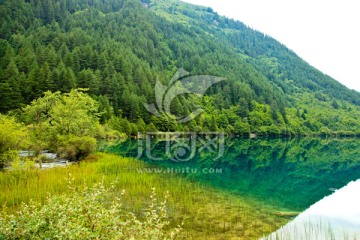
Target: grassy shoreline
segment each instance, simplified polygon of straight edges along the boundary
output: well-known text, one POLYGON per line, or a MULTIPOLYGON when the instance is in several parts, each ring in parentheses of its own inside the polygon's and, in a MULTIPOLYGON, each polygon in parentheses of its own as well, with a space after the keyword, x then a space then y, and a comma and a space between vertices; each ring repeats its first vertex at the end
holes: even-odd
POLYGON ((14 174, 10 172, 0 173, 0 205, 5 204, 9 207, 9 211, 14 211, 21 202, 29 203, 30 199, 43 203, 49 194, 58 194, 68 191, 66 177, 70 175, 74 178, 75 185, 91 185, 103 179, 106 185, 116 181, 116 188, 119 192, 125 189, 126 193, 122 198, 125 205, 130 211, 140 214, 147 202, 153 187, 161 200, 169 190, 168 208, 172 228, 184 222, 183 237, 187 239, 256 239, 275 230, 288 221, 289 217, 280 217, 265 207, 250 203, 240 197, 198 184, 180 175, 172 174, 160 174, 140 173, 136 171, 150 166, 138 160, 101 153, 97 153, 90 156, 83 161, 67 167, 42 170, 35 170, 31 172, 14 174))

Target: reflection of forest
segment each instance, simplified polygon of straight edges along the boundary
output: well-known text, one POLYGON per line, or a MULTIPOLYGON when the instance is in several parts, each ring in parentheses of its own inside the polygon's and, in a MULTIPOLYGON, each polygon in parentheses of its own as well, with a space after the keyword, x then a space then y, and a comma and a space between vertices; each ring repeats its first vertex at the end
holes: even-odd
MULTIPOLYGON (((332 188, 340 188, 349 182, 360 178, 360 139, 330 139, 308 138, 290 139, 227 139, 225 145, 225 155, 217 161, 206 161, 212 157, 204 152, 197 156, 191 161, 183 163, 176 163, 169 161, 153 162, 154 164, 166 167, 181 168, 185 167, 210 168, 223 168, 223 174, 208 175, 196 174, 186 176, 199 182, 250 198, 258 202, 265 202, 279 209, 301 211, 330 193, 332 188)), ((136 156, 137 150, 137 141, 128 141, 122 144, 107 148, 108 151, 129 156, 136 156)), ((154 143, 152 151, 159 156, 164 153, 164 142, 154 143)))

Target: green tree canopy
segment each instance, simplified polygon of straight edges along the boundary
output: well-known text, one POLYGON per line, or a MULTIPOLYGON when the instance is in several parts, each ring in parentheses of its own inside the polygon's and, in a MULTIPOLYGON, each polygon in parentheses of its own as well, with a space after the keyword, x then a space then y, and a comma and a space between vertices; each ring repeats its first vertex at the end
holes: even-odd
POLYGON ((24 147, 28 144, 27 140, 28 134, 26 127, 22 124, 17 122, 14 117, 10 117, 0 114, 0 169, 4 167, 4 165, 12 160, 18 156, 18 150, 24 147))

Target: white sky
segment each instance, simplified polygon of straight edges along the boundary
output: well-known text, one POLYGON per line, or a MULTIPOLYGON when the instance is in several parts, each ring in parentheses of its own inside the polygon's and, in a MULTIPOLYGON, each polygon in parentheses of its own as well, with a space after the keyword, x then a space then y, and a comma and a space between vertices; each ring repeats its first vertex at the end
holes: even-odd
POLYGON ((360 8, 357 0, 272 0, 185 0, 183 1, 200 5, 212 7, 215 11, 222 15, 239 20, 251 27, 269 35, 282 43, 295 52, 302 58, 310 64, 352 89, 360 91, 360 8))

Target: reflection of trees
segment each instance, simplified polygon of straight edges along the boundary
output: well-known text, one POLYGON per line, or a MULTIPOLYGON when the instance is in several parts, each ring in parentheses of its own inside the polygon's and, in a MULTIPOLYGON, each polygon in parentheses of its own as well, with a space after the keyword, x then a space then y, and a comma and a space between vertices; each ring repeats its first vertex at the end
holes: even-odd
POLYGON ((337 139, 323 140, 325 139, 302 138, 289 140, 281 139, 273 139, 263 140, 259 139, 251 140, 240 139, 236 140, 232 140, 227 149, 226 155, 223 159, 223 167, 226 168, 225 176, 219 176, 223 179, 229 180, 223 186, 229 190, 234 190, 239 193, 251 196, 261 200, 268 199, 280 207, 302 210, 330 193, 329 188, 340 188, 352 180, 360 178, 360 164, 359 160, 360 144, 360 140, 347 139, 341 140, 337 139))
MULTIPOLYGON (((223 174, 207 175, 198 174, 188 175, 187 177, 227 191, 274 205, 278 207, 293 210, 302 210, 330 193, 329 188, 339 188, 345 185, 350 181, 360 178, 360 140, 354 139, 298 138, 294 139, 227 139, 225 145, 225 155, 217 161, 211 161, 212 155, 204 152, 197 156, 191 161, 183 163, 175 163, 167 160, 155 163, 161 166, 179 168, 188 167, 195 168, 223 168, 223 174)), ((137 156, 137 142, 133 140, 109 149, 109 151, 120 154, 126 153, 130 156, 137 156)), ((164 142, 159 141, 153 145, 153 153, 157 156, 164 156, 164 142)))

